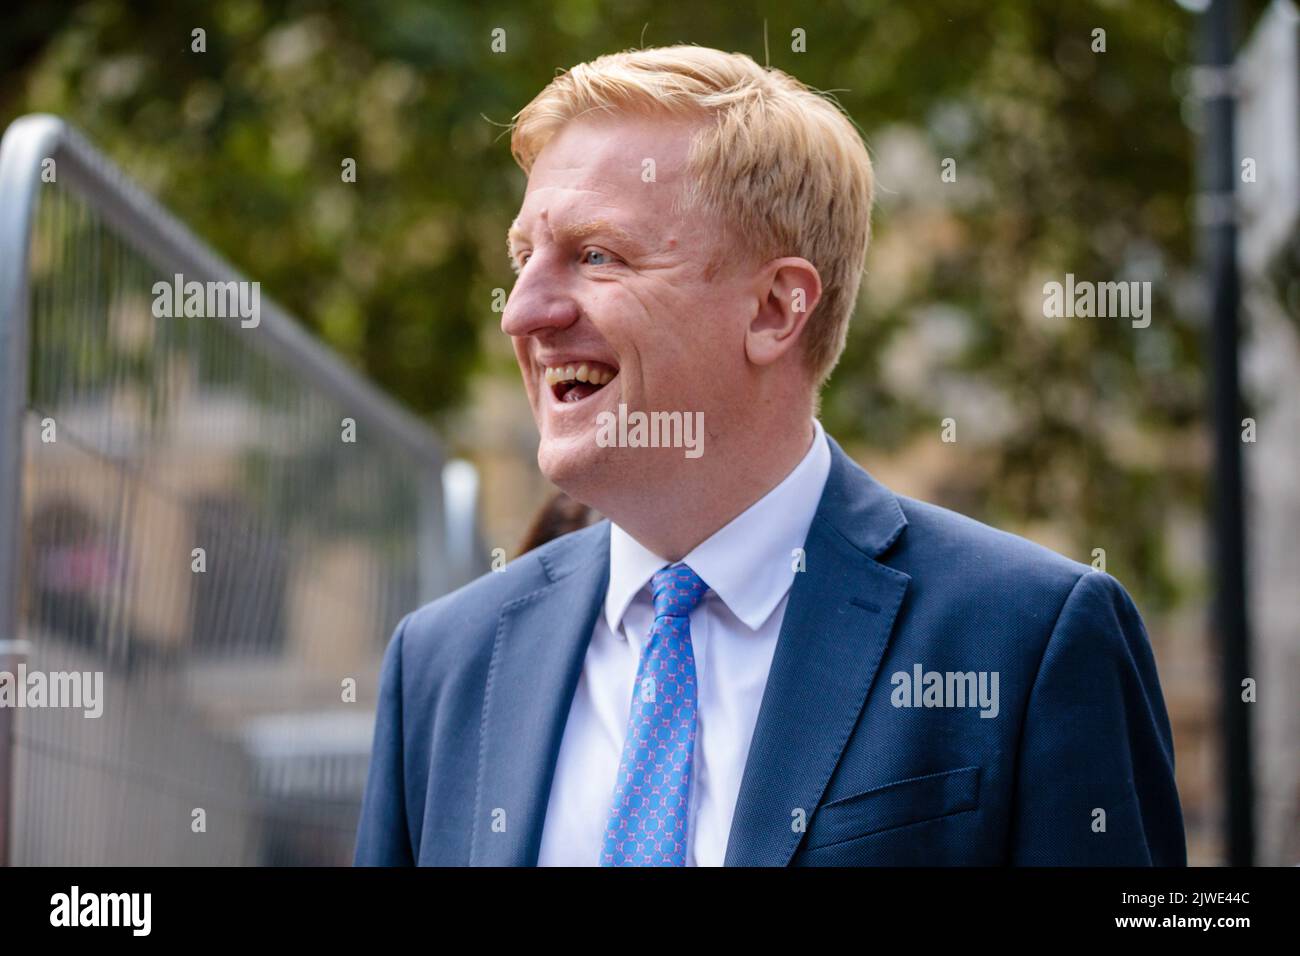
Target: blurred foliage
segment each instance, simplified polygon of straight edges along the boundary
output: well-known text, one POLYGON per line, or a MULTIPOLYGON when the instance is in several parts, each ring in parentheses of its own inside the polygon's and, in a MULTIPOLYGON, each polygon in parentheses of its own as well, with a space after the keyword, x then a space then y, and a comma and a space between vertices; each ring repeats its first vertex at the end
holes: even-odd
POLYGON ((19 6, 0 35, 0 122, 34 110, 65 115, 213 245, 373 379, 423 413, 454 411, 474 370, 508 358, 484 341, 498 332, 491 290, 512 284, 502 237, 522 198, 523 177, 510 159, 505 125, 558 69, 620 48, 687 42, 746 52, 833 94, 863 130, 879 166, 880 199, 866 281, 846 353, 824 399, 823 419, 834 435, 885 449, 902 449, 922 435, 936 442, 942 417, 957 417, 966 456, 945 481, 947 502, 994 523, 1064 522, 1085 561, 1094 546, 1141 599, 1161 605, 1173 597, 1162 534, 1172 508, 1199 509, 1204 460, 1195 453, 1204 399, 1195 296, 1189 218, 1193 142, 1183 106, 1193 17, 1170 0, 1041 2, 1026 0, 834 0, 811 7, 563 0, 549 5, 416 0, 143 2, 90 0, 19 6), (1121 319, 1043 320, 1042 284, 1070 273, 1087 280, 1151 279, 1156 293, 1151 326, 1138 331, 1121 319), (807 53, 791 52, 791 30, 806 30, 807 53), (939 179, 943 159, 956 160, 957 183, 939 179), (206 53, 190 52, 194 28, 206 30, 206 53), (357 183, 342 182, 341 162, 356 159, 357 183), (506 29, 506 53, 489 48, 495 27, 506 29), (1106 52, 1089 49, 1096 28, 1106 30, 1106 52))

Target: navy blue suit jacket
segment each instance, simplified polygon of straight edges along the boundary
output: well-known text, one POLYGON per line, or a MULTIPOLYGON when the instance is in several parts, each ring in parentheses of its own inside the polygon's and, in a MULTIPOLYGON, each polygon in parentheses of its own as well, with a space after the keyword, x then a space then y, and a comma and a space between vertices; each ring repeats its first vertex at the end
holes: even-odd
MULTIPOLYGON (((1145 629, 1129 595, 1113 577, 939 507, 894 495, 860 468, 831 440, 832 468, 806 542, 806 569, 795 576, 745 768, 726 853, 727 865, 1185 865, 1186 857, 1170 727, 1145 629), (920 672, 998 675, 997 716, 974 706, 907 706, 920 672)), ((551 542, 402 619, 384 656, 372 759, 361 814, 354 861, 374 865, 535 865, 558 751, 586 650, 607 586, 609 525, 604 521, 551 542)))

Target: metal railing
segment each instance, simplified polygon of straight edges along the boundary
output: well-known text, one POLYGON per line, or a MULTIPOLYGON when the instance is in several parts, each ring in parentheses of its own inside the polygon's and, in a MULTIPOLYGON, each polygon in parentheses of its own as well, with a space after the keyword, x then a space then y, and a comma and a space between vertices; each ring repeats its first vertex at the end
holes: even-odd
POLYGON ((32 115, 12 123, 0 145, 0 676, 18 696, 0 711, 0 862, 31 864, 347 863, 368 756, 379 660, 400 615, 474 576, 481 554, 473 512, 473 474, 445 457, 428 428, 356 374, 271 301, 262 298, 255 322, 205 299, 159 308, 167 287, 248 290, 252 285, 58 118, 32 115))

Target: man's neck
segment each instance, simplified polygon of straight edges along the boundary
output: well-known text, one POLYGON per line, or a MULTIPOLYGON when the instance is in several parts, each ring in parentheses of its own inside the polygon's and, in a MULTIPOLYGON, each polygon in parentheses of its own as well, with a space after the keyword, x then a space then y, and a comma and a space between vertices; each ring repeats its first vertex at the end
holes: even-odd
POLYGON ((795 469, 809 451, 816 430, 810 417, 802 419, 802 427, 788 428, 777 439, 771 431, 755 432, 712 459, 710 469, 691 469, 673 484, 671 493, 657 495, 651 509, 643 497, 631 507, 597 508, 647 549, 669 561, 678 561, 769 493, 795 469))

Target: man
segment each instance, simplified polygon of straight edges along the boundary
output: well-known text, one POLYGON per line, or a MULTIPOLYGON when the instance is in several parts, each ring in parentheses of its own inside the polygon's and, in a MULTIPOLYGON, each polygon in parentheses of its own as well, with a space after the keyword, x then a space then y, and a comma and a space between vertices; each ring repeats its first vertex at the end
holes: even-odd
POLYGON ((404 618, 384 657, 374 751, 355 853, 358 864, 531 865, 1185 864, 1169 725, 1144 627, 1127 593, 1112 577, 943 509, 892 494, 849 459, 815 419, 816 397, 841 352, 865 261, 873 187, 869 156, 851 123, 825 98, 743 56, 684 45, 602 57, 557 77, 517 118, 511 147, 529 182, 508 242, 518 278, 503 314, 540 434, 538 465, 552 482, 608 519, 557 539, 404 618))

